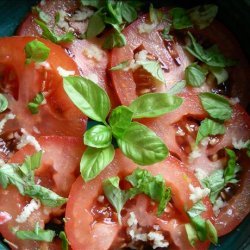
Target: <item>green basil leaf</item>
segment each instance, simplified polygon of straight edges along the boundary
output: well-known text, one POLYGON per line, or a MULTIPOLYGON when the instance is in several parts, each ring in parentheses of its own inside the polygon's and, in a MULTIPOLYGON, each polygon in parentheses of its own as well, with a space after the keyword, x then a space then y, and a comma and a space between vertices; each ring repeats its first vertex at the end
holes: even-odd
POLYGON ((8 107, 8 101, 6 97, 2 94, 0 92, 0 113, 4 112, 8 107))
POLYGON ((89 18, 88 26, 85 35, 87 39, 92 38, 98 35, 103 32, 105 28, 105 24, 103 20, 103 18, 100 12, 99 11, 95 13, 89 18))
POLYGON ((166 25, 162 31, 161 34, 162 38, 168 41, 173 41, 173 36, 169 34, 171 26, 172 25, 166 25))
POLYGON ((128 107, 124 106, 120 106, 116 108, 112 111, 112 112, 109 119, 109 123, 112 129, 112 131, 115 137, 120 138, 123 136, 126 130, 130 125, 132 121, 133 113, 128 107))
POLYGON ((164 93, 149 93, 141 96, 136 99, 131 103, 129 107, 133 112, 133 118, 142 118, 157 117, 172 111, 178 108, 183 102, 182 98, 164 93))
POLYGON ((152 61, 149 60, 145 61, 138 61, 138 65, 139 63, 143 68, 146 71, 150 74, 152 75, 152 76, 158 83, 165 84, 165 79, 163 71, 159 62, 155 61, 152 61))
POLYGON ((198 241, 198 237, 195 229, 192 225, 188 223, 189 224, 185 224, 185 228, 188 238, 189 242, 192 247, 194 247, 197 241, 198 241))
POLYGON ((186 66, 185 72, 185 76, 187 84, 193 87, 200 87, 205 83, 206 77, 206 76, 208 72, 207 70, 201 67, 195 63, 192 64, 190 64, 187 68, 186 66))
POLYGON ((160 138, 152 131, 145 126, 136 122, 132 122, 125 132, 122 139, 117 139, 117 143, 121 150, 127 157, 131 159, 136 163, 140 165, 150 165, 154 163, 159 162, 165 159, 168 155, 168 150, 166 146, 160 138))
POLYGON ((126 191, 121 190, 119 186, 120 179, 118 178, 120 177, 112 177, 108 179, 107 179, 104 181, 102 186, 103 186, 104 193, 107 198, 117 212, 118 216, 118 220, 121 225, 121 214, 120 214, 123 207, 127 200, 127 198, 125 192, 126 191))
POLYGON ((83 178, 86 182, 91 180, 95 178, 105 167, 111 163, 114 157, 115 151, 113 145, 108 146, 110 147, 104 148, 100 148, 100 149, 88 147, 85 151, 82 157, 80 164, 80 168, 81 174, 83 178))
POLYGON ((112 132, 111 128, 103 125, 96 125, 85 132, 84 137, 84 144, 91 147, 98 148, 103 148, 107 147, 111 144, 112 136, 112 132))
POLYGON ((125 36, 121 33, 115 30, 115 31, 106 38, 104 42, 103 47, 105 49, 111 49, 117 47, 119 48, 124 46, 126 44, 126 40, 125 36))
POLYGON ((152 3, 151 2, 149 10, 149 14, 150 22, 153 23, 157 24, 160 23, 160 22, 163 18, 164 15, 162 11, 154 8, 152 3))
POLYGON ((187 211, 187 214, 190 215, 188 216, 192 218, 197 216, 201 214, 202 212, 206 211, 206 208, 204 204, 200 201, 196 203, 195 203, 192 208, 187 211))
POLYGON ((59 234, 59 238, 61 239, 62 243, 61 242, 62 250, 67 250, 70 248, 68 247, 69 243, 67 237, 64 231, 61 231, 59 234))
POLYGON ((191 217, 190 219, 191 223, 195 229, 197 233, 198 239, 201 241, 205 241, 207 238, 207 233, 206 222, 203 218, 198 215, 199 216, 191 217))
POLYGON ((58 207, 66 203, 67 201, 67 199, 62 197, 58 195, 54 192, 42 186, 38 185, 27 185, 29 186, 25 187, 25 194, 33 198, 36 198, 40 200, 43 205, 50 207, 58 207))
POLYGON ((209 136, 214 135, 224 134, 225 132, 225 126, 222 124, 218 122, 212 120, 208 118, 206 118, 206 119, 202 121, 197 134, 196 141, 197 146, 200 142, 200 141, 209 136))
POLYGON ((98 9, 104 6, 105 2, 105 0, 80 0, 82 5, 84 6, 88 6, 93 7, 98 9))
POLYGON ((129 23, 130 23, 137 19, 137 12, 135 8, 130 4, 126 2, 122 2, 121 11, 122 16, 125 21, 129 23))
POLYGON ((45 99, 43 93, 42 94, 41 92, 37 94, 31 102, 29 102, 27 106, 28 106, 28 108, 32 114, 37 114, 39 111, 39 107, 42 103, 44 100, 45 99))
POLYGON ((200 5, 193 8, 187 11, 191 20, 195 27, 196 27, 199 29, 203 29, 209 26, 212 22, 216 16, 218 11, 218 6, 217 6, 213 4, 209 4, 205 5, 200 5))
POLYGON ((115 19, 117 24, 122 24, 123 20, 122 22, 122 2, 120 1, 115 2, 109 1, 106 2, 107 10, 109 12, 110 16, 111 17, 115 19))
POLYGON ((73 33, 72 32, 68 32, 62 35, 57 35, 51 30, 49 28, 46 23, 43 22, 36 19, 35 18, 35 22, 39 25, 42 30, 42 37, 51 41, 54 43, 58 44, 63 43, 69 43, 73 41, 75 37, 73 33))
POLYGON ((27 43, 24 48, 26 56, 26 60, 25 63, 28 64, 32 62, 32 61, 37 62, 41 62, 45 61, 48 57, 50 53, 50 48, 49 48, 43 43, 37 40, 33 40, 33 41, 27 43))
POLYGON ((213 224, 212 224, 210 220, 206 220, 206 227, 207 233, 207 237, 210 241, 211 242, 216 245, 218 242, 218 236, 217 231, 213 224))
POLYGON ((239 181, 236 178, 237 171, 238 173, 240 169, 240 168, 238 164, 237 163, 237 159, 236 155, 234 151, 230 149, 225 149, 226 152, 229 158, 227 164, 227 166, 224 171, 224 181, 226 184, 229 183, 236 183, 239 181))
POLYGON ((55 236, 55 232, 51 230, 45 230, 41 229, 38 222, 37 222, 35 226, 35 227, 34 231, 30 231, 20 230, 16 231, 16 234, 17 238, 24 240, 33 240, 37 241, 52 242, 55 236))
POLYGON ((123 69, 129 66, 130 62, 131 61, 128 60, 124 61, 115 66, 109 69, 112 71, 122 70, 123 69))
POLYGON ((186 86, 186 82, 187 81, 184 80, 180 81, 176 83, 175 84, 175 85, 168 90, 167 93, 171 95, 175 95, 181 93, 184 89, 186 86))
POLYGON ((106 118, 110 110, 110 101, 107 93, 96 84, 89 79, 78 76, 70 76, 68 77, 64 77, 63 82, 64 89, 74 104, 85 114, 90 118, 96 121, 103 122, 105 123, 106 118))
POLYGON ((40 20, 47 24, 48 23, 50 22, 51 18, 51 17, 41 10, 38 6, 34 6, 33 8, 32 6, 32 12, 33 14, 37 14, 40 20))
POLYGON ((178 29, 184 29, 192 27, 192 23, 185 9, 177 7, 170 10, 170 13, 172 17, 173 21, 173 25, 174 29, 180 30, 178 29))
POLYGON ((208 113, 211 117, 222 121, 230 119, 232 115, 232 109, 228 100, 224 97, 217 94, 207 92, 205 93, 198 94, 201 101, 203 107, 208 113))
POLYGON ((227 70, 225 68, 211 67, 212 66, 208 67, 209 70, 216 79, 217 80, 217 84, 220 84, 224 82, 228 79, 229 76, 227 70))

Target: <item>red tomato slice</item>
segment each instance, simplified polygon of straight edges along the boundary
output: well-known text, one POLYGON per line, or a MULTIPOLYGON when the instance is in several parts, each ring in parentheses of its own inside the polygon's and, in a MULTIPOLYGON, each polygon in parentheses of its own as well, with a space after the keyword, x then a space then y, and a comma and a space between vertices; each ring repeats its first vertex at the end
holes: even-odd
MULTIPOLYGON (((41 166, 36 170, 35 175, 36 182, 37 182, 64 197, 68 196, 72 184, 79 174, 79 166, 82 153, 84 149, 80 138, 66 137, 48 136, 50 137, 41 137, 37 140, 41 147, 45 152, 43 153, 41 166)), ((22 249, 32 249, 39 247, 46 246, 46 244, 37 242, 36 241, 22 240, 17 239, 11 230, 13 227, 17 227, 21 230, 33 230, 37 220, 42 228, 53 217, 61 216, 64 211, 64 207, 52 208, 42 206, 38 209, 32 212, 25 223, 20 223, 16 222, 17 215, 20 215, 25 205, 31 202, 31 198, 22 196, 15 187, 9 186, 6 190, 0 189, 0 213, 8 213, 11 218, 0 224, 0 232, 6 239, 15 244, 22 249)), ((25 157, 34 153, 35 151, 32 146, 26 146, 18 151, 11 159, 10 163, 22 163, 25 157)), ((59 244, 53 243, 48 249, 60 249, 60 247, 55 248, 59 244)))
MULTIPOLYGON (((126 37, 127 43, 123 48, 113 48, 111 55, 111 67, 113 67, 124 61, 134 59, 134 55, 139 48, 143 48, 160 62, 166 69, 164 74, 166 82, 166 86, 157 86, 163 91, 172 87, 172 85, 177 82, 184 79, 184 71, 187 65, 191 63, 191 57, 182 48, 178 42, 169 42, 165 43, 160 34, 164 27, 164 23, 160 24, 149 33, 144 33, 140 34, 138 29, 142 25, 148 22, 148 16, 144 15, 124 29, 123 33, 126 37)), ((130 71, 119 70, 111 72, 112 81, 118 96, 122 104, 129 105, 140 93, 144 93, 153 87, 152 80, 149 76, 145 76, 145 72, 134 73, 130 71)))
MULTIPOLYGON (((187 240, 182 240, 187 238, 186 232, 177 228, 177 231, 181 232, 180 236, 175 230, 178 224, 181 229, 188 220, 184 208, 190 208, 193 204, 189 199, 190 192, 189 187, 190 182, 195 186, 200 186, 198 181, 193 174, 186 169, 178 160, 173 157, 167 158, 164 162, 147 167, 146 169, 154 175, 161 174, 166 181, 167 185, 171 187, 173 195, 172 197, 173 209, 170 208, 170 216, 166 212, 160 217, 156 217, 156 208, 148 198, 143 195, 139 195, 127 203, 122 214, 123 218, 123 227, 117 223, 117 219, 113 209, 106 200, 104 203, 97 203, 98 196, 103 195, 102 187, 102 183, 104 179, 117 175, 123 178, 132 172, 137 166, 131 161, 123 156, 117 149, 114 161, 95 179, 87 183, 83 182, 82 177, 78 178, 72 187, 66 209, 66 225, 65 227, 68 238, 73 249, 116 249, 121 246, 120 244, 126 240, 126 222, 130 211, 135 213, 140 225, 150 229, 156 224, 161 226, 164 233, 170 234, 170 239, 172 245, 181 246, 185 243, 185 249, 191 248, 187 240), (169 221, 171 226, 165 226, 169 221)), ((211 204, 207 198, 203 200, 208 210, 201 215, 205 218, 211 219, 212 214, 211 204)), ((205 243, 206 248, 210 243, 205 243)), ((206 249, 200 248, 197 245, 197 249, 206 249)))
POLYGON ((9 105, 9 110, 17 116, 13 121, 7 123, 3 131, 15 130, 22 127, 26 129, 29 133, 34 134, 35 129, 40 135, 68 135, 81 137, 85 130, 86 122, 86 118, 73 104, 65 92, 62 85, 62 77, 58 71, 58 67, 74 72, 78 74, 77 66, 74 63, 60 47, 44 39, 39 40, 51 49, 50 54, 46 61, 49 65, 50 69, 46 69, 42 66, 37 67, 33 64, 25 65, 25 57, 24 48, 26 44, 35 39, 31 37, 11 37, 0 39, 0 68, 4 75, 4 79, 11 78, 12 74, 14 77, 14 81, 4 81, 1 85, 3 92, 8 95, 9 105), (27 107, 28 103, 40 92, 43 92, 46 98, 46 104, 40 105, 38 114, 33 115, 27 107), (15 90, 16 96, 11 89, 15 90))
MULTIPOLYGON (((72 43, 62 44, 61 45, 72 59, 75 61, 78 67, 80 74, 81 75, 94 81, 107 92, 111 100, 112 106, 117 106, 119 101, 109 82, 110 81, 107 76, 106 71, 108 65, 109 53, 108 51, 102 49, 103 38, 96 38, 91 40, 87 40, 75 39, 72 43)), ((48 25, 51 28, 55 26, 55 16, 58 11, 63 11, 72 17, 76 11, 82 11, 83 7, 79 10, 80 7, 78 2, 69 0, 65 1, 55 0, 53 1, 46 1, 46 4, 43 5, 39 4, 39 8, 51 17, 51 19, 48 25)), ((41 36, 42 32, 39 26, 35 23, 35 19, 38 18, 37 14, 30 13, 21 25, 17 31, 17 35, 24 36, 41 36)), ((87 28, 88 20, 78 21, 70 21, 71 19, 69 17, 69 21, 64 22, 70 27, 74 29, 75 33, 79 33, 84 34, 87 28)), ((56 29, 56 33, 61 34, 66 33, 61 28, 56 29)))

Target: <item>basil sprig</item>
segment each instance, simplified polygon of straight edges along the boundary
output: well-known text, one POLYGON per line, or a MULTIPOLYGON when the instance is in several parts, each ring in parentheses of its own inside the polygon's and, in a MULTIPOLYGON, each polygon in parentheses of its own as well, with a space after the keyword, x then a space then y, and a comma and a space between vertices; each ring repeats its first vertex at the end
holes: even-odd
POLYGON ((166 146, 163 142, 155 133, 145 126, 137 122, 132 122, 132 118, 156 117, 171 111, 179 107, 182 103, 182 98, 164 93, 146 94, 137 98, 129 107, 121 106, 117 107, 111 112, 108 125, 107 118, 110 108, 110 101, 108 96, 104 90, 100 88, 97 84, 88 79, 78 76, 64 77, 63 85, 66 92, 74 104, 85 114, 93 120, 103 123, 103 125, 98 125, 87 131, 84 136, 84 142, 88 147, 82 157, 81 164, 81 174, 86 182, 96 177, 114 158, 114 149, 110 142, 115 139, 122 152, 129 158, 141 165, 149 165, 161 161, 166 158, 168 154, 168 150, 166 146))
POLYGON ((4 112, 8 107, 8 101, 6 97, 2 94, 0 92, 0 113, 4 112))
POLYGON ((37 222, 33 231, 25 230, 19 230, 15 233, 17 237, 18 238, 24 240, 33 240, 37 241, 52 242, 55 236, 55 232, 51 230, 45 230, 40 228, 39 223, 40 222, 37 222))
POLYGON ((27 156, 22 164, 17 164, 13 163, 9 164, 4 164, 0 169, 0 182, 1 186, 5 189, 9 185, 15 185, 19 191, 21 195, 26 195, 30 197, 39 199, 43 205, 50 207, 55 207, 60 206, 66 203, 67 199, 60 196, 48 189, 39 185, 35 184, 34 179, 34 171, 40 166, 42 154, 42 150, 30 156, 27 156))
POLYGON ((120 181, 119 177, 113 177, 106 179, 103 183, 103 187, 104 193, 107 198, 112 205, 118 213, 118 220, 121 224, 121 218, 120 214, 122 209, 127 201, 128 200, 133 198, 139 194, 145 194, 155 201, 159 203, 157 215, 161 215, 162 214, 167 204, 171 198, 171 191, 169 187, 167 187, 163 177, 159 175, 155 176, 151 175, 147 170, 138 168, 132 172, 132 174, 126 177, 126 180, 133 186, 129 189, 125 190, 121 190, 119 186, 120 181))
POLYGON ((43 93, 41 92, 39 92, 33 99, 32 101, 28 103, 28 108, 32 114, 37 114, 39 111, 39 106, 41 105, 45 98, 44 97, 43 93))

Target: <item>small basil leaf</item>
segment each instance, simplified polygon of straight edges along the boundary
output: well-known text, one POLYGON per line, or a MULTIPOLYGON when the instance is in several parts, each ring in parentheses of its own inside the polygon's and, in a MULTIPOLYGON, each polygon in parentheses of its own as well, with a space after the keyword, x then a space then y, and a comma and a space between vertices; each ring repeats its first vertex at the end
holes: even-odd
POLYGON ((149 10, 149 14, 150 22, 153 23, 157 24, 163 19, 163 15, 164 16, 162 11, 154 8, 152 3, 151 2, 149 10))
POLYGON ((45 230, 41 229, 38 222, 37 221, 34 231, 22 230, 20 230, 16 231, 16 234, 17 238, 24 240, 33 240, 37 241, 52 242, 55 236, 55 232, 51 230, 45 230))
POLYGON ((8 107, 8 101, 6 97, 2 94, 0 92, 0 113, 4 112, 8 107))
POLYGON ((43 22, 36 19, 35 18, 35 22, 39 25, 42 30, 42 37, 43 37, 53 42, 54 43, 58 44, 63 43, 68 43, 73 41, 75 37, 73 33, 72 32, 68 32, 60 36, 55 34, 54 32, 50 30, 48 26, 43 22))
POLYGON ((169 34, 171 26, 172 25, 166 25, 162 31, 161 34, 162 38, 168 41, 173 41, 173 36, 169 34))
POLYGON ((194 63, 185 68, 185 76, 187 84, 193 87, 201 87, 205 82, 206 78, 207 70, 206 70, 195 63, 194 63))
POLYGON ((210 241, 211 242, 216 245, 218 242, 218 236, 217 231, 213 224, 212 224, 210 220, 206 220, 206 227, 207 233, 207 237, 210 241))
POLYGON ((198 215, 199 216, 191 217, 190 219, 191 223, 194 227, 197 233, 198 239, 201 241, 205 241, 207 238, 207 232, 206 225, 206 221, 198 215))
POLYGON ((181 8, 174 8, 170 10, 170 14, 171 14, 173 21, 173 25, 174 29, 180 30, 178 29, 184 29, 192 27, 192 23, 185 9, 181 8))
POLYGON ((32 62, 32 61, 37 62, 41 62, 45 61, 48 57, 50 52, 50 48, 49 48, 43 43, 37 40, 33 40, 33 41, 27 43, 24 48, 26 56, 26 59, 25 63, 28 64, 32 62))
POLYGON ((230 119, 232 115, 232 109, 229 102, 226 98, 216 94, 210 93, 206 92, 208 93, 203 93, 199 94, 199 97, 201 101, 203 107, 208 113, 211 117, 222 121, 230 119))
POLYGON ((138 65, 139 63, 143 68, 146 71, 153 76, 154 79, 158 82, 162 84, 165 84, 165 79, 163 71, 159 62, 155 61, 151 61, 147 60, 148 61, 138 61, 138 65))
POLYGON ((39 111, 39 107, 43 102, 45 98, 44 97, 43 92, 42 94, 41 92, 37 94, 31 102, 29 102, 27 106, 28 106, 28 108, 32 114, 37 114, 39 111))
POLYGON ((109 69, 112 71, 121 70, 129 66, 130 62, 131 61, 128 60, 124 61, 115 66, 109 69))
POLYGON ((194 247, 197 241, 198 241, 198 237, 195 229, 192 225, 188 223, 189 224, 185 224, 185 228, 188 238, 189 242, 192 247, 194 247))
POLYGON ((225 68, 213 67, 209 66, 208 68, 209 70, 216 79, 217 80, 217 84, 220 84, 224 82, 228 79, 229 76, 227 70, 225 68))
POLYGON ((109 13, 111 18, 114 18, 118 24, 122 24, 123 20, 122 22, 122 2, 118 1, 116 2, 108 1, 106 2, 107 10, 109 13))
POLYGON ((67 77, 64 77, 63 82, 64 89, 74 104, 85 114, 90 118, 96 121, 105 122, 105 121, 110 109, 110 101, 107 93, 96 84, 89 79, 78 76, 71 76, 67 77))
POLYGON ((112 137, 112 133, 111 128, 108 127, 103 125, 97 125, 93 127, 85 132, 84 137, 84 144, 91 147, 98 148, 103 148, 108 147, 111 143, 112 137))
POLYGON ((133 114, 133 112, 128 108, 124 106, 120 106, 116 108, 112 111, 112 112, 109 119, 109 123, 112 129, 113 134, 118 138, 121 138, 125 132, 126 130, 130 125, 132 120, 133 114))
POLYGON ((192 218, 197 216, 201 214, 202 212, 206 211, 206 208, 204 204, 200 201, 196 203, 195 203, 192 208, 187 211, 187 214, 190 215, 188 216, 192 218))
POLYGON ((91 180, 95 178, 105 167, 111 163, 114 157, 115 152, 114 148, 111 144, 109 147, 105 148, 100 148, 100 149, 88 147, 84 153, 81 160, 80 164, 80 168, 81 174, 83 178, 86 182, 91 180))
POLYGON ((61 242, 62 250, 67 250, 70 248, 68 247, 69 243, 67 237, 64 231, 61 231, 59 234, 59 238, 61 239, 62 243, 61 242))
POLYGON ((107 198, 117 212, 118 216, 118 220, 121 225, 121 214, 120 214, 123 207, 127 200, 126 196, 125 191, 121 190, 119 186, 120 179, 118 178, 120 177, 112 177, 108 179, 107 179, 104 181, 102 186, 103 186, 104 193, 107 198))
POLYGON ((203 5, 197 6, 187 11, 191 20, 195 27, 200 28, 198 29, 203 29, 209 26, 212 22, 216 16, 218 11, 218 6, 217 6, 213 4, 206 4, 208 5, 203 5))
POLYGON ((88 6, 93 7, 98 9, 104 6, 105 2, 105 0, 80 0, 82 5, 84 6, 88 6))
POLYGON ((125 36, 121 33, 117 31, 115 31, 107 37, 104 42, 103 47, 105 49, 111 49, 115 47, 119 47, 118 48, 122 47, 126 44, 126 40, 125 36))
POLYGON ((105 24, 103 20, 103 18, 100 12, 99 11, 95 13, 89 18, 89 20, 87 30, 85 34, 85 35, 87 39, 92 38, 102 33, 105 28, 105 24))
POLYGON ((131 103, 129 107, 133 112, 133 118, 140 118, 157 117, 169 112, 170 112, 176 109, 181 105, 183 101, 182 98, 164 93, 149 93, 141 96, 136 99, 131 103))
POLYGON ((32 13, 37 14, 40 20, 47 24, 48 23, 50 22, 51 18, 51 17, 41 10, 38 6, 34 6, 33 8, 32 6, 32 13))
POLYGON ((43 205, 50 207, 58 207, 66 203, 67 201, 67 199, 62 197, 58 195, 54 192, 42 186, 38 185, 30 185, 26 187, 25 188, 25 194, 33 198, 36 198, 40 200, 43 205))
POLYGON ((225 132, 225 126, 222 124, 218 122, 212 120, 208 118, 206 118, 206 119, 202 121, 197 134, 196 140, 196 144, 199 144, 201 140, 207 137, 208 136, 222 134, 226 133, 225 132))
POLYGON ((181 93, 184 89, 186 86, 186 82, 187 81, 184 80, 180 81, 176 83, 175 84, 175 85, 168 90, 167 93, 171 95, 175 95, 181 93))
POLYGON ((227 164, 227 166, 224 171, 224 181, 226 184, 229 183, 237 183, 238 181, 236 179, 236 175, 240 168, 236 161, 237 159, 236 155, 234 151, 230 149, 225 149, 227 154, 229 158, 227 164))
POLYGON ((24 161, 22 165, 21 164, 20 169, 24 175, 29 176, 30 176, 31 172, 32 172, 36 169, 40 167, 41 163, 42 153, 42 151, 39 151, 30 156, 26 156, 24 161))
POLYGON ((166 146, 160 138, 152 131, 145 126, 136 122, 132 122, 125 132, 122 139, 117 140, 118 145, 123 153, 129 158, 133 160, 136 163, 140 165, 150 165, 154 163, 159 162, 165 159, 168 155, 168 150, 166 146))
POLYGON ((136 18, 137 20, 137 12, 135 8, 131 5, 125 2, 122 2, 121 11, 122 16, 126 22, 130 23, 134 21, 136 18))

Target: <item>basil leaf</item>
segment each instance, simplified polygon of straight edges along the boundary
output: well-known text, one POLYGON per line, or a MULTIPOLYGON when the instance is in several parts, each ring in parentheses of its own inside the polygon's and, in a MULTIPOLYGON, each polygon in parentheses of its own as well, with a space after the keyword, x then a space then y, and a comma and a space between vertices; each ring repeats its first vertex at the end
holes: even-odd
POLYGON ((4 112, 8 107, 8 101, 6 97, 2 94, 0 92, 0 113, 4 112))
POLYGON ((195 229, 192 225, 188 223, 189 224, 185 224, 185 228, 188 238, 189 242, 192 247, 194 247, 197 241, 198 241, 198 237, 195 229))
POLYGON ((149 165, 164 160, 168 155, 168 150, 166 146, 160 138, 152 131, 145 126, 136 122, 132 122, 125 132, 122 138, 118 138, 117 141, 118 145, 123 153, 129 158, 133 160, 136 163, 140 165, 149 165))
POLYGON ((61 242, 62 250, 67 250, 70 248, 68 247, 69 243, 67 237, 64 231, 61 231, 59 234, 59 238, 61 239, 62 243, 61 242))
POLYGON ((50 22, 51 18, 51 17, 41 10, 38 6, 34 6, 33 8, 32 6, 32 12, 33 14, 37 14, 40 20, 47 24, 48 23, 50 22))
POLYGON ((95 13, 89 18, 88 26, 85 35, 87 39, 92 38, 98 35, 103 32, 105 28, 105 24, 103 20, 103 18, 100 12, 99 11, 95 13))
POLYGON ((175 95, 181 93, 184 89, 186 86, 186 82, 187 81, 184 80, 180 81, 176 83, 175 84, 175 85, 168 90, 167 93, 171 95, 175 95))
POLYGON ((161 175, 154 176, 150 174, 151 173, 144 169, 136 168, 138 169, 134 170, 132 174, 126 177, 126 180, 130 182, 130 184, 134 187, 127 191, 130 193, 130 197, 135 195, 138 194, 143 193, 150 197, 153 200, 159 203, 158 210, 157 214, 160 215, 164 212, 164 208, 165 210, 167 204, 171 198, 171 189, 167 187, 165 181, 161 175))
POLYGON ((170 10, 170 14, 171 14, 173 21, 173 25, 174 29, 180 30, 178 29, 184 29, 192 27, 192 23, 185 9, 181 8, 174 8, 170 10))
POLYGON ((154 8, 152 3, 151 2, 149 10, 149 14, 150 22, 153 23, 158 24, 163 18, 163 12, 160 10, 154 8))
POLYGON ((185 76, 187 84, 193 87, 198 87, 202 86, 205 82, 208 71, 201 67, 195 63, 192 64, 190 64, 187 68, 186 66, 185 72, 185 76))
POLYGON ((162 38, 168 41, 173 41, 173 36, 169 34, 171 26, 172 25, 166 25, 162 31, 161 34, 162 38))
POLYGON ((224 180, 225 184, 232 183, 236 183, 239 181, 236 178, 237 171, 238 173, 240 169, 240 168, 236 161, 237 160, 236 155, 233 150, 229 149, 225 149, 226 152, 229 158, 227 164, 227 166, 224 171, 224 180))
POLYGON ((213 4, 206 4, 208 5, 203 5, 197 6, 187 11, 191 20, 195 27, 200 28, 198 29, 203 29, 209 26, 212 22, 216 16, 218 11, 218 6, 217 6, 213 4))
POLYGON ((133 112, 133 118, 142 118, 157 117, 172 111, 178 108, 183 102, 182 98, 164 93, 149 93, 141 96, 136 99, 131 103, 129 107, 133 112))
POLYGON ((121 11, 122 16, 123 18, 126 22, 130 23, 137 19, 137 12, 136 10, 132 5, 125 2, 122 2, 121 11))
POLYGON ((73 41, 75 37, 73 33, 72 32, 68 32, 62 35, 57 35, 52 31, 49 28, 45 23, 36 19, 35 18, 35 22, 39 25, 42 30, 42 37, 51 41, 54 43, 58 44, 63 43, 69 43, 73 41))
POLYGON ((188 216, 192 218, 197 216, 201 214, 202 212, 206 211, 206 208, 204 204, 200 201, 196 203, 195 203, 192 208, 187 211, 187 214, 190 215, 188 216))
POLYGON ((43 92, 42 94, 41 92, 37 94, 32 101, 28 103, 28 108, 32 114, 37 114, 39 111, 39 106, 41 105, 45 98, 44 97, 43 92))
POLYGON ((62 197, 58 195, 54 192, 42 186, 38 185, 30 185, 25 188, 25 194, 33 198, 36 198, 40 200, 43 205, 50 207, 58 207, 66 203, 67 201, 67 199, 62 197))
POLYGON ((111 128, 108 127, 103 125, 97 125, 93 127, 85 132, 84 137, 84 144, 91 147, 98 148, 103 148, 108 147, 111 143, 112 137, 112 133, 111 128))
POLYGON ((107 123, 105 121, 108 114, 110 110, 110 101, 107 93, 96 84, 89 79, 78 76, 71 76, 67 77, 64 77, 63 82, 64 89, 74 104, 85 114, 90 118, 96 121, 107 123))
POLYGON ((159 62, 155 61, 151 61, 147 60, 148 61, 138 61, 138 64, 142 66, 142 68, 150 74, 151 74, 154 79, 158 82, 162 84, 165 84, 165 79, 163 71, 159 62))
POLYGON ((112 71, 121 70, 129 66, 130 62, 131 61, 128 60, 124 61, 115 66, 109 69, 112 71))
POLYGON ((191 217, 190 219, 191 223, 195 229, 197 233, 198 239, 201 241, 205 241, 207 238, 207 232, 206 225, 206 221, 198 215, 199 216, 191 217))
POLYGON ((207 233, 207 237, 210 241, 211 242, 216 245, 218 242, 218 236, 217 231, 213 224, 212 224, 210 220, 206 220, 206 227, 207 233))
POLYGON ((108 179, 107 179, 104 181, 102 186, 103 186, 104 193, 107 198, 112 205, 115 209, 117 211, 119 224, 121 224, 121 214, 120 214, 123 207, 127 200, 127 198, 125 192, 126 191, 121 190, 119 186, 120 179, 118 178, 120 177, 112 177, 108 179))
POLYGON ((105 148, 100 148, 100 149, 88 147, 84 153, 81 160, 80 164, 80 168, 81 174, 83 178, 86 182, 91 180, 95 178, 105 167, 111 163, 114 157, 115 152, 114 148, 111 144, 109 147, 105 148))
POLYGON ((51 230, 45 230, 41 229, 38 222, 37 222, 35 226, 35 227, 34 231, 30 231, 20 230, 16 231, 16 234, 17 238, 24 240, 32 240, 48 242, 52 242, 55 236, 55 232, 51 230))
POLYGON ((224 57, 224 56, 219 50, 217 46, 213 46, 210 48, 205 50, 196 40, 190 32, 188 32, 188 36, 189 34, 191 44, 188 46, 186 46, 187 51, 195 57, 209 66, 218 67, 222 67, 222 68, 235 65, 235 61, 232 60, 224 57))
POLYGON ((81 0, 81 4, 84 6, 88 6, 93 7, 99 9, 99 8, 104 6, 105 0, 81 0))
POLYGON ((232 109, 228 100, 224 97, 216 94, 210 93, 206 92, 208 93, 203 93, 199 94, 199 97, 201 101, 203 107, 208 113, 211 117, 222 121, 230 119, 232 115, 232 109))
POLYGON ((220 84, 224 82, 228 79, 229 76, 227 71, 223 68, 213 67, 209 66, 211 67, 208 67, 209 70, 216 79, 217 80, 217 84, 220 84))
POLYGON ((224 134, 225 132, 225 126, 222 124, 218 122, 212 120, 208 118, 206 118, 206 119, 202 121, 197 134, 196 140, 196 144, 197 146, 200 142, 200 141, 209 136, 213 135, 224 134))
POLYGON ((132 121, 133 113, 130 109, 125 106, 120 106, 116 108, 112 111, 112 112, 109 119, 109 123, 112 129, 113 134, 118 138, 122 138, 126 130, 130 125, 132 121))
POLYGON ((30 64, 32 61, 37 62, 41 62, 45 61, 48 57, 50 53, 50 48, 49 48, 43 43, 37 40, 33 40, 33 41, 27 43, 24 48, 26 56, 26 60, 25 62, 26 64, 30 64))
POLYGON ((117 31, 115 31, 107 37, 104 42, 103 47, 105 49, 111 49, 117 47, 119 48, 124 46, 126 44, 126 40, 125 36, 121 33, 117 31))

